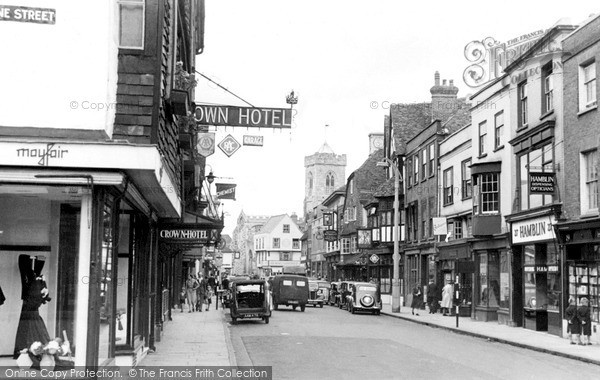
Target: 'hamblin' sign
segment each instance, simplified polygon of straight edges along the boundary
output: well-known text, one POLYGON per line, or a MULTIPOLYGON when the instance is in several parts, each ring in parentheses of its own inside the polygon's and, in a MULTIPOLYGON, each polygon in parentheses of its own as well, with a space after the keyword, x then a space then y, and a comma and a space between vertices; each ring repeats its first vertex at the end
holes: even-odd
POLYGON ((529 172, 529 183, 530 193, 550 194, 554 193, 555 189, 555 173, 551 172, 529 172))
POLYGON ((292 118, 292 109, 272 108, 258 107, 254 108, 248 107, 207 105, 197 105, 195 112, 195 121, 202 125, 241 127, 276 128, 291 128, 292 118))

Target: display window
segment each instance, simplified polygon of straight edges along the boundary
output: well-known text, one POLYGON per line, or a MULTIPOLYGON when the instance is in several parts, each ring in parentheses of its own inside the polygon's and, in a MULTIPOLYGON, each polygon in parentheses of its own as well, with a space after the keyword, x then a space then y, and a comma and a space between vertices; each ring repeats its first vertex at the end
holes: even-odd
MULTIPOLYGON (((5 365, 14 365, 14 358, 19 351, 29 348, 35 341, 44 345, 57 338, 69 343, 68 350, 62 350, 58 359, 73 364, 78 353, 78 334, 85 334, 87 321, 77 317, 87 305, 77 305, 81 286, 89 282, 89 273, 81 269, 79 252, 82 200, 85 194, 89 194, 89 189, 75 186, 31 186, 2 184, 0 188, 0 322, 3 337, 0 341, 0 361, 9 360, 5 365)), ((85 209, 90 206, 89 197, 86 197, 85 209)))
POLYGON ((479 253, 477 257, 479 265, 478 282, 479 289, 478 296, 478 306, 489 307, 499 307, 500 287, 500 278, 499 255, 498 251, 489 251, 484 253, 479 253))
MULTIPOLYGON (((568 263, 569 285, 569 297, 575 298, 577 305, 581 305, 581 299, 585 297, 589 300, 589 304, 591 311, 591 317, 593 322, 600 322, 600 262, 576 263, 568 263)), ((600 254, 600 245, 596 245, 595 248, 598 254, 600 254)))

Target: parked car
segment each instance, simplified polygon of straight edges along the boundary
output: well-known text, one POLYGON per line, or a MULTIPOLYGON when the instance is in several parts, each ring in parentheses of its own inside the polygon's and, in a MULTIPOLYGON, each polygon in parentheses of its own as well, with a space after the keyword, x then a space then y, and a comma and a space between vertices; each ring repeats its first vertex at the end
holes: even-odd
POLYGON ((314 307, 318 306, 322 308, 327 301, 329 293, 329 283, 319 280, 313 280, 309 279, 309 293, 308 304, 314 306, 314 307))
POLYGON ((355 282, 348 284, 348 291, 346 297, 346 309, 354 315, 358 311, 369 311, 374 314, 379 315, 382 308, 380 289, 378 285, 376 284, 365 282, 355 282))
POLYGON ((295 311, 297 307, 300 307, 301 311, 305 311, 306 304, 308 303, 309 293, 308 281, 307 277, 298 275, 278 275, 271 280, 272 284, 272 288, 271 290, 274 310, 277 310, 279 305, 291 306, 295 311))
POLYGON ((230 315, 234 325, 238 319, 258 318, 264 320, 268 325, 271 312, 269 289, 268 283, 264 280, 237 280, 230 285, 231 292, 230 309, 230 315))
POLYGON ((332 306, 339 306, 340 302, 340 288, 341 282, 331 282, 329 292, 328 304, 332 306))

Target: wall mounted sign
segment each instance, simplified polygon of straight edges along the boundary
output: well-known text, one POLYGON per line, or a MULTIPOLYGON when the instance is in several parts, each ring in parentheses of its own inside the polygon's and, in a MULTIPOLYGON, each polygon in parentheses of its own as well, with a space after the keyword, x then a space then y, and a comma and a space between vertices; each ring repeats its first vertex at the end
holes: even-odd
POLYGON ((259 107, 252 108, 248 107, 207 105, 197 105, 195 112, 195 121, 202 125, 212 125, 217 126, 271 128, 291 128, 292 116, 292 110, 290 109, 259 107))
POLYGON ((529 172, 529 187, 530 193, 545 194, 550 194, 554 193, 555 189, 555 173, 551 172, 529 172))
POLYGON ((446 218, 442 217, 434 217, 433 220, 433 234, 436 235, 441 235, 445 236, 448 234, 446 218))
POLYGON ((333 242, 338 240, 338 234, 336 230, 325 230, 324 233, 324 240, 329 242, 333 242))
POLYGON ((512 223, 511 229, 512 235, 512 240, 513 244, 527 243, 535 241, 550 240, 554 239, 555 235, 553 225, 555 221, 554 217, 548 216, 540 217, 512 223))
POLYGON ((323 226, 333 226, 333 222, 332 213, 324 213, 323 216, 323 226))
POLYGON ((167 228, 159 230, 159 239, 176 242, 187 242, 192 241, 200 243, 214 243, 218 238, 218 230, 214 229, 190 228, 167 228))
POLYGON ((242 142, 244 146, 263 146, 263 136, 244 135, 243 138, 243 142, 242 142))
POLYGON ((198 153, 203 156, 207 157, 215 153, 215 133, 211 132, 205 133, 199 133, 197 139, 197 144, 196 148, 198 153))
POLYGON ((35 8, 19 6, 0 5, 0 21, 8 21, 43 24, 55 24, 56 20, 56 10, 48 8, 35 8))
POLYGON ((236 184, 216 184, 216 195, 218 199, 229 199, 236 200, 235 196, 236 184))
POLYGON ((372 230, 370 229, 357 229, 358 239, 358 247, 359 249, 370 248, 372 245, 372 230))
POLYGON ((228 135, 218 144, 219 148, 229 157, 234 154, 237 150, 239 150, 241 146, 237 140, 230 135, 228 135))
POLYGON ((376 254, 372 254, 369 259, 370 259, 370 260, 373 264, 377 264, 377 263, 380 259, 378 255, 376 254))
POLYGON ((41 166, 48 166, 50 159, 54 160, 59 158, 59 160, 64 158, 68 155, 69 151, 68 149, 62 149, 60 145, 56 145, 55 143, 48 143, 39 148, 31 147, 21 147, 16 149, 16 156, 20 158, 33 158, 37 160, 37 164, 41 166))

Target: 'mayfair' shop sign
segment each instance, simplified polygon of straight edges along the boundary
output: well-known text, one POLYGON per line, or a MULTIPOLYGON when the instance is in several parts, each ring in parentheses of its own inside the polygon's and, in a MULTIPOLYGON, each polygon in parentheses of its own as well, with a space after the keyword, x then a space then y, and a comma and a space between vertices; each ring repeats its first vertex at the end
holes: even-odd
POLYGON ((512 223, 512 240, 513 244, 519 244, 539 241, 550 240, 555 238, 553 227, 555 221, 554 217, 545 216, 522 221, 512 223))

